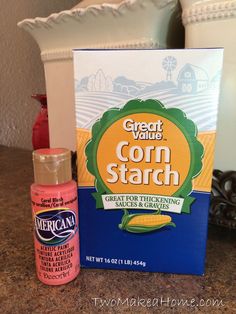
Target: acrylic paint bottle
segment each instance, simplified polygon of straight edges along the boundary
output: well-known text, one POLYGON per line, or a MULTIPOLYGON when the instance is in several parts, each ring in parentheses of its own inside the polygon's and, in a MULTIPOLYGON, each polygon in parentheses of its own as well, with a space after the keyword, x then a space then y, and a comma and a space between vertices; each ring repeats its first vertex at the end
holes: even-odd
POLYGON ((33 152, 33 159, 35 183, 31 185, 31 196, 34 227, 34 236, 36 265, 36 269, 39 280, 48 285, 57 285, 64 284, 74 279, 78 275, 80 270, 79 255, 78 211, 77 192, 77 187, 76 182, 72 180, 71 163, 71 152, 63 148, 57 148, 55 149, 40 149, 33 152))

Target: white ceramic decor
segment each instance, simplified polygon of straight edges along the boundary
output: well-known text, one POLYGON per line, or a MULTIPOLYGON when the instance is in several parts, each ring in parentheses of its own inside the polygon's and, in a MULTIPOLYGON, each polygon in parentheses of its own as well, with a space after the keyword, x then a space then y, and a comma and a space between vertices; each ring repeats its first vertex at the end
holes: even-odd
MULTIPOLYGON (((182 20, 186 30, 186 48, 209 47, 225 47, 223 74, 218 123, 218 133, 216 145, 216 149, 215 168, 223 170, 236 170, 236 147, 235 143, 236 129, 236 42, 236 0, 230 0, 226 1, 222 0, 205 0, 201 1, 197 0, 181 0, 181 4, 183 8, 182 20)), ((212 81, 219 79, 217 72, 212 79, 212 81)))
POLYGON ((168 45, 170 26, 178 7, 178 0, 130 0, 114 3, 118 0, 112 0, 108 3, 101 4, 101 0, 93 1, 87 0, 78 4, 75 8, 52 15, 47 18, 42 18, 28 19, 21 22, 18 25, 30 33, 35 39, 40 46, 42 59, 45 68, 46 84, 48 100, 50 139, 51 146, 61 146, 75 150, 75 125, 74 102, 72 48, 166 48, 168 45))

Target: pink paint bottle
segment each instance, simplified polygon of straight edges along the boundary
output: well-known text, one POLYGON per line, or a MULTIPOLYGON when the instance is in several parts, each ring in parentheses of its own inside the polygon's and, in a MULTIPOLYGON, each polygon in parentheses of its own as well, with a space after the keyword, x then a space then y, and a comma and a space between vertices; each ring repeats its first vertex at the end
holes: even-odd
POLYGON ((36 269, 39 280, 48 285, 59 285, 64 284, 76 278, 80 270, 79 251, 78 215, 77 186, 76 182, 72 180, 71 161, 71 154, 69 150, 60 148, 54 149, 40 149, 33 152, 34 174, 35 182, 31 187, 31 193, 32 207, 34 226, 34 236, 36 265, 36 269))

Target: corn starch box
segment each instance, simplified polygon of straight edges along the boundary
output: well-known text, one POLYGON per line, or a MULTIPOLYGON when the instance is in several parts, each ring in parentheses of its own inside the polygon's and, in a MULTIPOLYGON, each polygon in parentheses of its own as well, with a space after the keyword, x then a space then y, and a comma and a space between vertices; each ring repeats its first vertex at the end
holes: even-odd
POLYGON ((219 88, 223 53, 222 49, 182 50, 74 50, 74 59, 78 168, 78 183, 80 216, 81 262, 82 266, 92 268, 105 268, 195 274, 203 274, 206 245, 209 201, 211 186, 219 88))

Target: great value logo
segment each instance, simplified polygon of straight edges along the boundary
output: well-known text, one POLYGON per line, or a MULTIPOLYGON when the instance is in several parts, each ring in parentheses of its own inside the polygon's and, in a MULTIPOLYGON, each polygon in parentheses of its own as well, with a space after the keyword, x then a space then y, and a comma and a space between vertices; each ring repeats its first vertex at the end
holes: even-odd
MULTIPOLYGON (((130 209, 161 210, 178 213, 190 213, 190 205, 195 199, 189 195, 192 190, 192 181, 202 170, 203 145, 197 140, 197 126, 187 118, 184 112, 179 109, 173 108, 167 109, 160 101, 150 99, 145 101, 139 100, 131 100, 121 109, 110 109, 103 114, 102 118, 95 123, 92 129, 92 138, 86 147, 87 163, 88 170, 95 178, 96 193, 94 193, 97 208, 112 209, 130 209)), ((127 211, 124 219, 128 217, 127 211)))
POLYGON ((37 213, 34 220, 35 224, 35 230, 36 236, 40 243, 47 245, 57 245, 63 243, 74 235, 76 231, 76 217, 74 212, 68 209, 61 208, 59 209, 47 210, 37 213))

